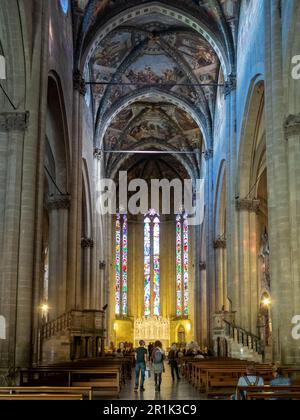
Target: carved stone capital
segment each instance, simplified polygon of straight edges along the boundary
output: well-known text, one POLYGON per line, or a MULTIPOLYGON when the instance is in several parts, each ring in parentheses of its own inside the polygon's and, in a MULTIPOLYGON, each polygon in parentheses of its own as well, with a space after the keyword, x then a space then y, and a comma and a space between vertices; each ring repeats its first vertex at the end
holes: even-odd
POLYGON ((300 114, 296 115, 289 115, 286 119, 284 123, 284 127, 285 135, 286 139, 290 139, 288 138, 295 135, 300 135, 300 114))
POLYGON ((224 90, 224 95, 226 99, 229 95, 230 95, 232 91, 236 90, 237 83, 237 79, 235 75, 231 74, 232 75, 229 75, 227 80, 225 81, 224 90))
POLYGON ((201 271, 205 271, 207 267, 206 262, 200 262, 199 266, 201 271))
POLYGON ((204 153, 204 157, 206 161, 207 161, 213 158, 214 154, 214 151, 211 149, 207 150, 204 153))
POLYGON ((56 210, 60 210, 62 209, 67 210, 70 208, 71 200, 70 196, 68 195, 62 195, 60 196, 55 196, 49 197, 49 198, 46 204, 48 210, 51 211, 56 210))
POLYGON ((226 238, 220 237, 218 238, 214 241, 214 249, 226 249, 227 245, 227 243, 226 238))
POLYGON ((80 70, 76 70, 73 75, 73 85, 75 90, 79 92, 82 96, 85 96, 87 91, 85 81, 80 70))
POLYGON ((92 248, 94 247, 94 243, 93 239, 89 238, 82 238, 81 241, 81 246, 83 249, 92 248))
POLYGON ((239 211, 247 211, 249 212, 258 214, 260 209, 260 200, 246 199, 240 199, 236 200, 236 210, 239 211))
POLYGON ((0 132, 19 131, 24 131, 28 128, 29 120, 29 112, 4 112, 0 113, 0 132))
POLYGON ((98 148, 95 148, 94 151, 94 158, 98 160, 101 160, 102 159, 104 154, 103 152, 104 151, 98 148))

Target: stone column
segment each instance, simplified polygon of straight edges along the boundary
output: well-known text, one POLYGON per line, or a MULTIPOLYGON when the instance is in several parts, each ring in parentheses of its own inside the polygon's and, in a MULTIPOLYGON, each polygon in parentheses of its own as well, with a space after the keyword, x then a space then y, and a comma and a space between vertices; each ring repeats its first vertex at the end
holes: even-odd
POLYGON ((273 336, 274 358, 288 364, 294 364, 298 362, 299 344, 291 335, 292 326, 291 322, 295 312, 294 299, 300 299, 299 295, 295 296, 295 286, 292 267, 294 263, 292 259, 291 246, 292 242, 291 231, 289 186, 288 147, 284 133, 284 119, 285 111, 283 103, 284 91, 283 81, 282 44, 282 22, 277 2, 264 0, 266 37, 265 46, 266 68, 266 134, 269 196, 268 203, 270 234, 270 259, 272 306, 273 336))
POLYGON ((226 238, 219 237, 214 243, 215 255, 216 266, 215 287, 216 298, 215 296, 215 313, 221 310, 223 306, 226 306, 227 300, 226 276, 226 238))
MULTIPOLYGON (((29 115, 24 112, 1 112, 0 117, 0 208, 1 213, 0 222, 0 246, 1 262, 0 285, 0 314, 4 316, 7 324, 7 337, 5 341, 0 340, 0 367, 6 368, 16 366, 16 355, 15 353, 18 309, 22 311, 23 305, 19 308, 16 307, 19 285, 19 264, 21 217, 23 157, 24 155, 24 140, 29 121, 29 115)), ((27 297, 24 293, 23 302, 27 307, 27 297)))
POLYGON ((49 212, 49 304, 50 310, 49 314, 50 320, 55 319, 62 315, 66 312, 67 296, 67 257, 68 220, 70 204, 70 196, 56 196, 49 199, 47 205, 49 212))
POLYGON ((103 296, 104 292, 104 271, 103 266, 100 267, 100 261, 103 265, 105 261, 104 254, 104 247, 105 239, 103 236, 103 222, 100 213, 100 182, 104 175, 105 166, 104 161, 104 154, 97 147, 94 151, 94 175, 95 195, 94 218, 93 234, 95 239, 95 249, 93 255, 94 256, 92 265, 93 269, 92 280, 91 305, 92 309, 101 309, 105 305, 103 296))
POLYGON ((86 92, 85 82, 79 69, 74 74, 73 115, 72 140, 71 175, 71 196, 72 198, 70 211, 69 234, 69 240, 68 247, 69 251, 68 260, 68 276, 67 299, 67 306, 68 310, 77 309, 81 309, 82 305, 82 301, 80 293, 81 287, 81 230, 82 220, 81 216, 82 210, 82 116, 83 98, 86 92))
POLYGON ((290 213, 290 240, 292 268, 291 274, 292 278, 293 290, 292 288, 293 297, 294 315, 300 315, 300 164, 300 114, 295 115, 289 115, 284 122, 285 136, 287 143, 288 164, 289 186, 289 196, 288 201, 290 213))
POLYGON ((259 285, 258 281, 257 268, 258 251, 257 246, 258 242, 257 237, 257 226, 256 219, 260 206, 260 201, 251 199, 238 199, 236 202, 236 211, 238 212, 239 228, 239 243, 241 244, 239 256, 240 278, 240 299, 242 311, 241 316, 243 328, 252 333, 257 334, 258 296, 259 285))
POLYGON ((225 83, 226 115, 226 134, 225 138, 227 146, 226 155, 226 174, 227 210, 226 214, 227 240, 227 268, 228 290, 228 298, 232 306, 229 310, 233 311, 238 310, 237 318, 239 318, 240 310, 239 287, 238 258, 239 245, 238 243, 237 218, 235 206, 236 188, 237 151, 236 138, 236 75, 229 75, 225 83))
POLYGON ((91 289, 92 281, 92 262, 94 243, 93 239, 89 238, 82 238, 81 243, 82 250, 83 256, 83 264, 82 268, 83 282, 82 287, 83 285, 83 309, 87 310, 88 309, 93 309, 95 308, 90 306, 91 302, 91 297, 92 287, 91 289))
POLYGON ((208 327, 208 333, 209 341, 212 337, 212 320, 211 315, 215 312, 216 300, 216 293, 214 281, 215 275, 215 258, 213 245, 214 237, 214 206, 213 183, 213 158, 214 154, 211 148, 204 153, 204 157, 206 162, 206 187, 205 196, 207 205, 206 210, 206 248, 207 246, 206 255, 206 261, 207 265, 206 272, 206 276, 208 315, 209 324, 208 327))

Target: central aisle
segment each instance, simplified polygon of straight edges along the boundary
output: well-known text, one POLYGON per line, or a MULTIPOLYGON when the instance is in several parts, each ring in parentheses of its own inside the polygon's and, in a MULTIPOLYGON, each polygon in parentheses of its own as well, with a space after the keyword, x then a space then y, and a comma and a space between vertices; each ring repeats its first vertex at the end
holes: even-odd
POLYGON ((164 400, 174 400, 172 401, 181 400, 205 400, 207 399, 205 394, 201 394, 196 390, 188 383, 183 379, 178 382, 176 379, 174 383, 172 379, 169 365, 166 364, 166 372, 163 376, 163 381, 160 394, 155 391, 154 376, 151 371, 152 376, 151 379, 147 379, 145 382, 145 392, 141 393, 139 390, 136 394, 134 391, 135 381, 135 370, 133 373, 131 382, 128 382, 122 391, 120 396, 120 400, 151 400, 155 401, 164 400))

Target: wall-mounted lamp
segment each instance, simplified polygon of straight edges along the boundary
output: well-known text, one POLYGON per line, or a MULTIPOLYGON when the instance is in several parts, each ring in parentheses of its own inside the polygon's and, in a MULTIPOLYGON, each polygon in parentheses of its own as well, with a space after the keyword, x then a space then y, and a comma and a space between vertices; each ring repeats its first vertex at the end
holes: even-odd
POLYGON ((47 303, 43 303, 42 305, 41 303, 40 309, 43 322, 47 322, 48 318, 49 310, 49 305, 47 303))
POLYGON ((266 307, 270 307, 272 302, 271 303, 271 299, 269 297, 265 297, 262 302, 263 306, 266 307))

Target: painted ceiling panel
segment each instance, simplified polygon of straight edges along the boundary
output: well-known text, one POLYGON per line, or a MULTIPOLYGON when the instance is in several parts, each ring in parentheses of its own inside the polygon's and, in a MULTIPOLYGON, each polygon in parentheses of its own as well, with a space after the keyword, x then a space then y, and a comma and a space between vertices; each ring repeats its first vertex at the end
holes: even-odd
MULTIPOLYGON (((230 37, 232 26, 237 23, 239 0, 165 0, 154 2, 129 0, 79 1, 80 8, 89 5, 86 9, 91 15, 88 38, 93 45, 86 67, 85 74, 90 74, 93 84, 92 93, 97 131, 102 137, 97 146, 106 150, 131 150, 153 148, 160 150, 168 149, 178 151, 199 149, 203 150, 204 134, 201 130, 205 125, 206 135, 212 130, 216 105, 217 85, 220 80, 224 83, 223 73, 226 59, 231 55, 228 48, 235 43, 230 37), (151 100, 148 95, 143 99, 137 94, 137 100, 130 100, 130 104, 124 109, 125 100, 132 97, 141 91, 151 92, 151 100), (198 26, 183 14, 189 14, 198 20, 198 26), (116 116, 110 121, 109 117, 110 113, 116 116), (213 36, 204 30, 205 25, 213 36), (164 10, 164 5, 174 9, 164 10), (175 105, 182 100, 183 106, 175 105), (199 119, 203 120, 203 125, 199 124, 199 119), (130 8, 130 14, 125 12, 130 8)), ((107 158, 107 167, 111 167, 121 159, 120 155, 113 154, 107 158)), ((196 157, 187 157, 192 164, 196 157)), ((145 168, 156 169, 148 163, 145 168)), ((136 156, 138 166, 140 171, 139 158, 136 156)))

